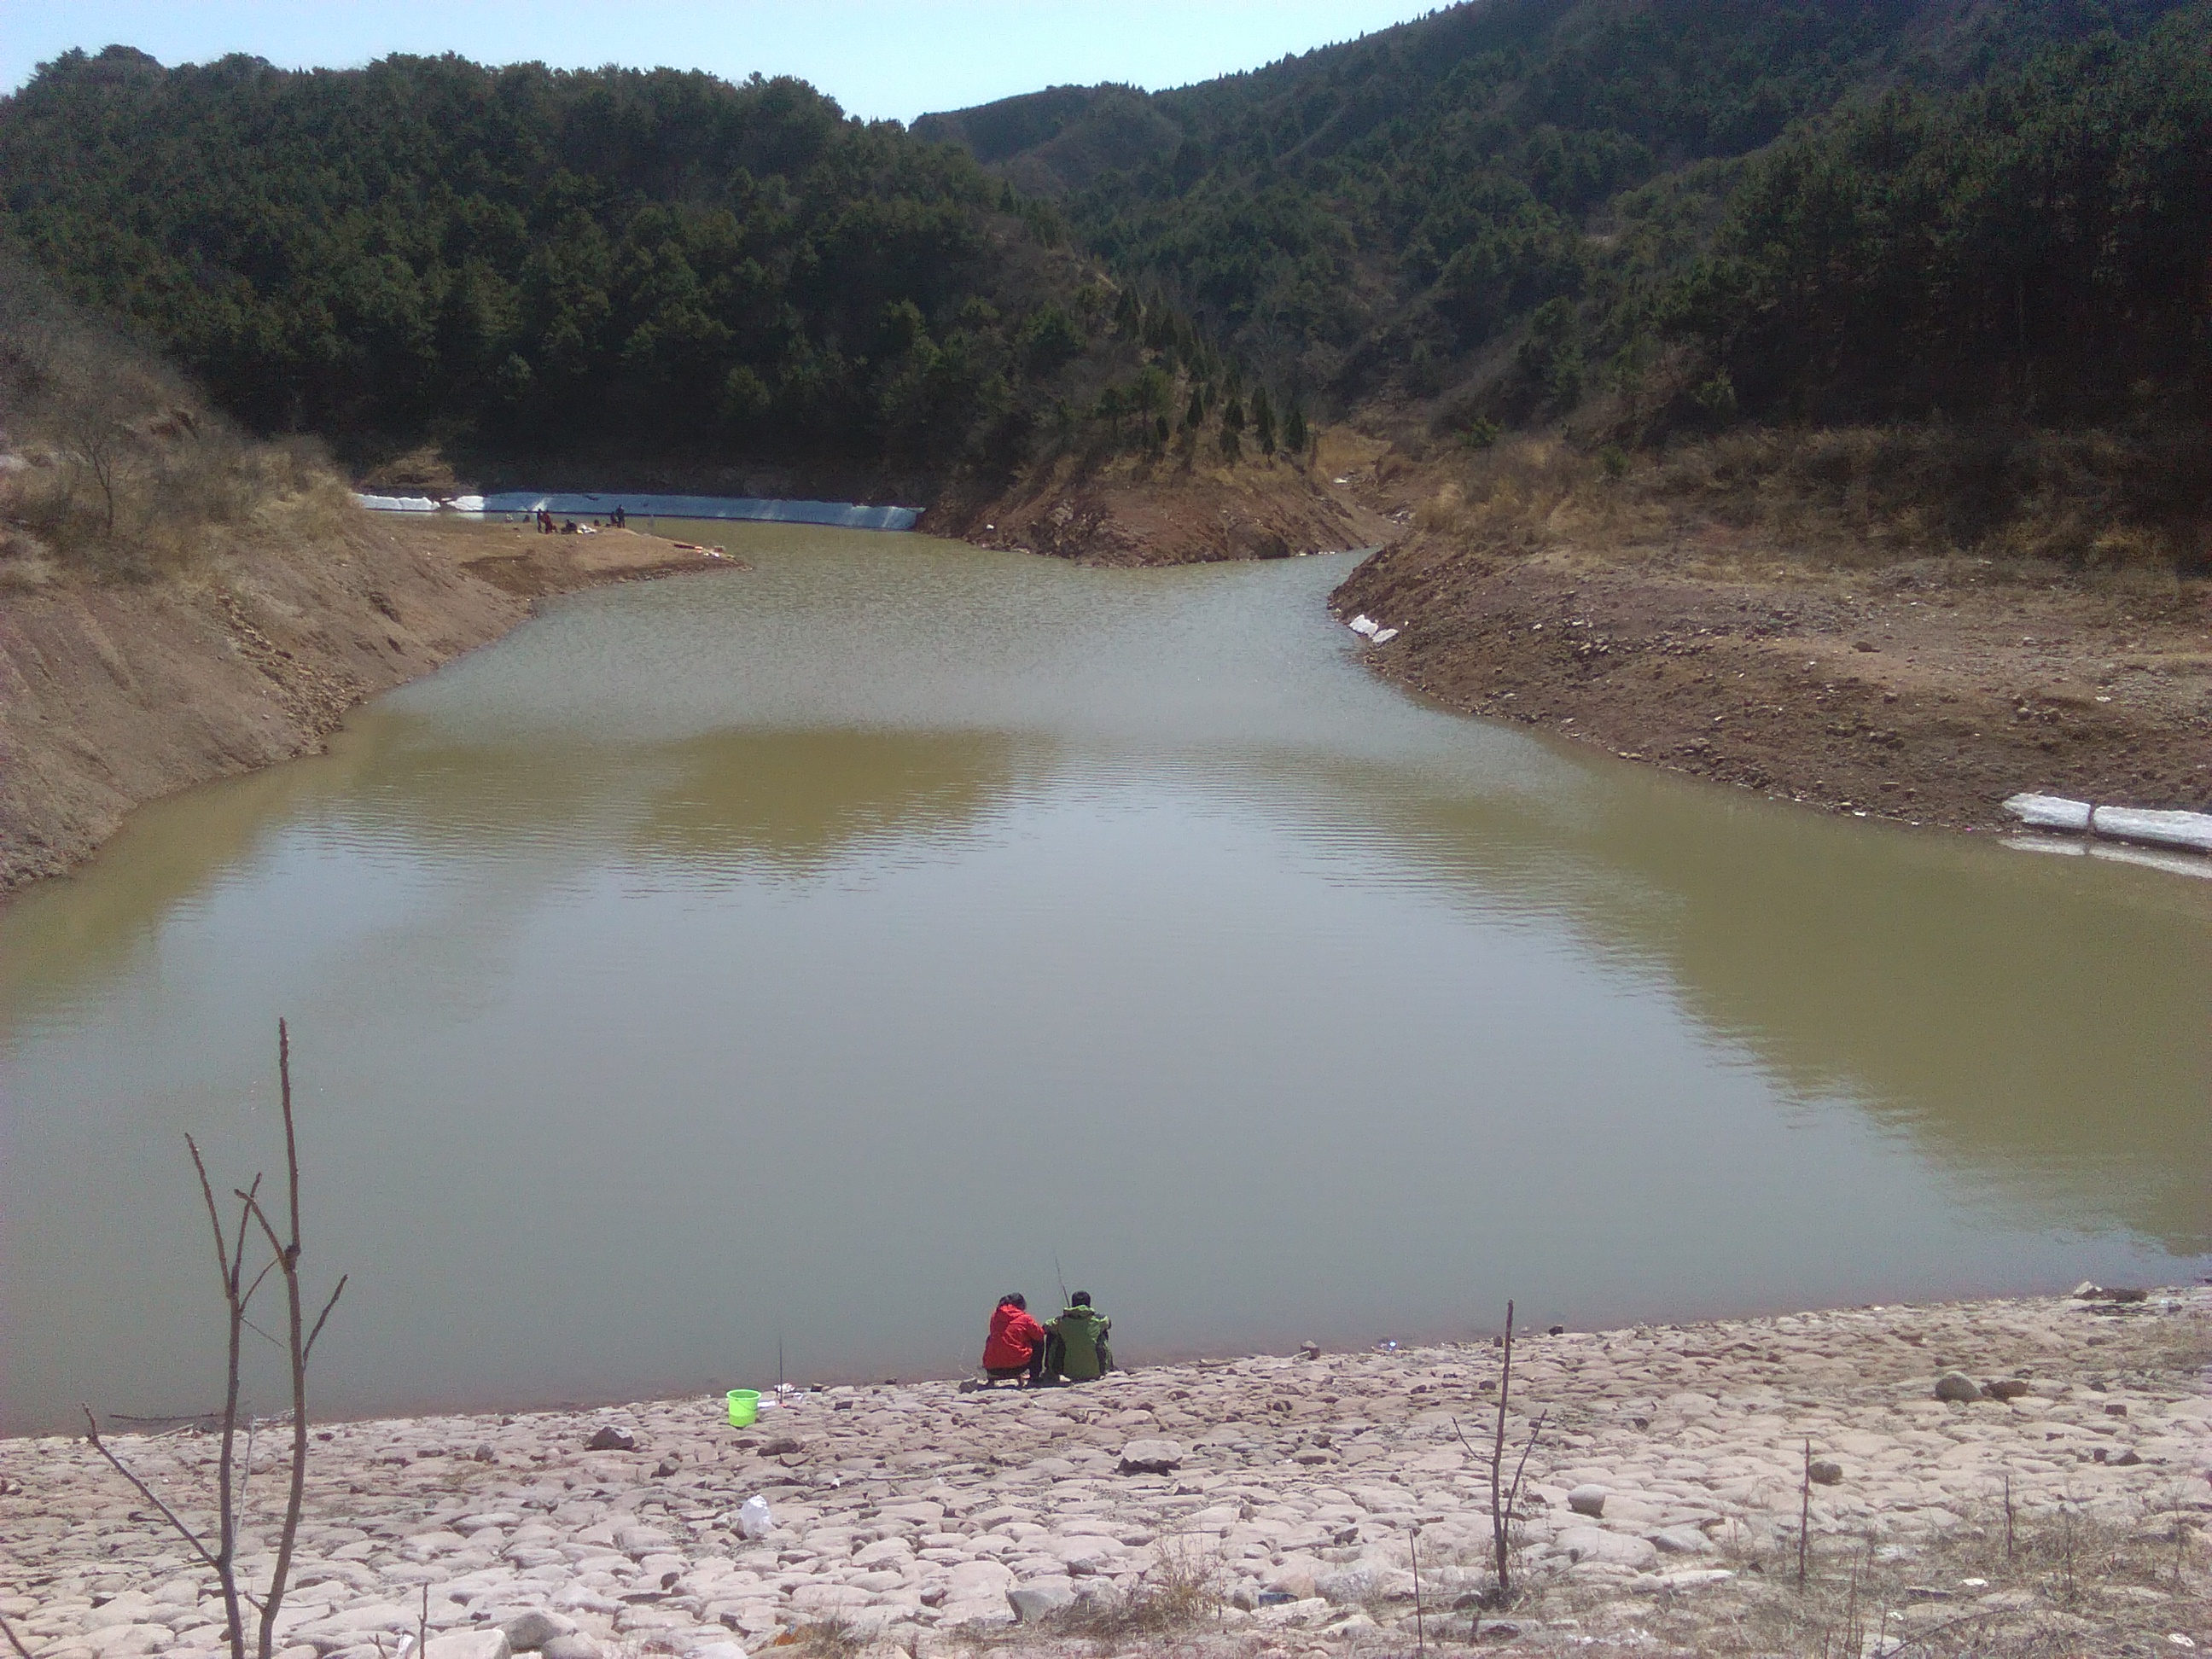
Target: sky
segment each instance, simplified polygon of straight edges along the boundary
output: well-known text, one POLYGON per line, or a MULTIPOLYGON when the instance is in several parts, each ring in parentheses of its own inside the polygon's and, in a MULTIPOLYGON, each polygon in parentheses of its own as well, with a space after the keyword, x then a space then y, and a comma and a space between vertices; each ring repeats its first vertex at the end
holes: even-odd
POLYGON ((41 63, 74 46, 94 52, 112 42, 133 46, 170 65, 246 52, 284 67, 353 67, 392 52, 456 52, 483 62, 543 61, 557 67, 675 65, 738 79, 750 73, 799 75, 855 115, 903 120, 1056 84, 1123 82, 1158 90, 1246 69, 1424 15, 1440 0, 1126 0, 1113 5, 1060 0, 740 0, 736 3, 544 3, 544 0, 382 0, 374 5, 319 0, 79 0, 46 6, 0 0, 0 89, 17 90, 41 63))

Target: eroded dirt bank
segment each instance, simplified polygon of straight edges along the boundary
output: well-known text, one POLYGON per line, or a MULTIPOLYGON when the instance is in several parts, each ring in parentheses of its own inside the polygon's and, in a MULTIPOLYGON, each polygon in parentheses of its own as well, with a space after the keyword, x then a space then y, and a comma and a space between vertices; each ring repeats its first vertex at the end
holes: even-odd
MULTIPOLYGON (((1601 1654, 2150 1654, 2212 1640, 2210 1292, 2197 1290, 1907 1306, 1528 1337, 1516 1346, 1505 1431, 1509 1476, 1530 1446, 1508 1538, 1510 1605, 1486 1608, 1497 1586, 1488 1468, 1503 1353, 1492 1339, 1431 1348, 1150 1365, 1073 1389, 974 1391, 950 1381, 790 1392, 737 1430, 713 1397, 520 1416, 477 1414, 331 1425, 317 1435, 301 1547, 276 1642, 286 1659, 380 1659, 428 1620, 433 1659, 670 1655, 726 1659, 774 1644, 824 1659, 904 1659, 1018 1648, 1069 1655, 1172 1650, 1206 1659, 1409 1653, 1415 1645, 1601 1654), (740 1504, 758 1493, 770 1511, 761 1536, 740 1528, 740 1504), (1806 1579, 1797 1579, 1799 1519, 1810 1520, 1806 1579)), ((0 1442, 0 1613, 20 1623, 34 1659, 215 1659, 222 1604, 149 1507, 78 1438, 0 1442)), ((118 1438, 118 1451, 193 1522, 206 1525, 216 1437, 189 1430, 118 1438)), ((284 1437, 264 1434, 240 1558, 249 1585, 267 1583, 284 1437)))
POLYGON ((510 526, 364 516, 333 544, 221 556, 189 574, 131 586, 73 581, 0 592, 0 891, 65 871, 94 850, 138 804, 185 787, 317 750, 348 708, 505 633, 545 593, 716 564, 659 538, 617 532, 588 537, 539 537, 510 526))
POLYGON ((2212 585, 2197 581, 2152 599, 2069 582, 2002 579, 1972 564, 1908 564, 1884 569, 1701 570, 1687 558, 1601 556, 1566 542, 1526 552, 1484 551, 1444 535, 1413 534, 1363 565, 1334 597, 1341 615, 1367 614, 1400 635, 1368 653, 1376 672, 1462 712, 1522 721, 1630 757, 1826 808, 1952 827, 1996 827, 2006 796, 2033 790, 2126 805, 2212 809, 2212 585))
POLYGON ((1170 457, 1086 466, 1067 459, 989 499, 949 498, 929 508, 919 528, 989 547, 1030 551, 1103 566, 1163 565, 1286 556, 1379 545, 1399 529, 1349 491, 1333 487, 1325 466, 1254 460, 1233 468, 1194 465, 1170 457))

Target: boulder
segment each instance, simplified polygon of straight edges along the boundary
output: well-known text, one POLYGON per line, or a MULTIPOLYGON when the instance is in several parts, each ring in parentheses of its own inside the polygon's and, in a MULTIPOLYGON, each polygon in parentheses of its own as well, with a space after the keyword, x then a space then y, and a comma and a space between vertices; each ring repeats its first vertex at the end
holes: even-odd
POLYGON ((1005 1595, 1018 1624, 1033 1625, 1054 1613, 1073 1606, 1076 1599, 1072 1589, 1048 1582, 1020 1585, 1009 1589, 1005 1595))
POLYGON ((580 1631, 550 1638, 540 1648, 541 1659, 604 1659, 601 1647, 594 1638, 580 1631))
POLYGON ((1658 1552, 1653 1544, 1641 1538, 1605 1531, 1601 1528, 1583 1526, 1564 1528, 1553 1540, 1553 1547, 1567 1555, 1571 1562, 1596 1561, 1642 1571, 1656 1564, 1658 1552))
POLYGON ((2002 1401, 2008 1401, 2025 1396, 2031 1392, 2031 1385, 2027 1380, 2017 1378, 2001 1378, 1992 1380, 1982 1385, 1982 1392, 1984 1397, 2002 1401))
POLYGON ((1567 1505, 1573 1512, 1592 1518, 1602 1516, 1607 1495, 1607 1488, 1594 1483, 1583 1483, 1571 1490, 1567 1496, 1567 1505))
POLYGON ((629 1431, 615 1425, 604 1425, 587 1441, 586 1449, 598 1451, 605 1450, 629 1451, 635 1449, 637 1443, 635 1435, 629 1431))
POLYGON ((1188 1449, 1179 1442, 1164 1438, 1146 1438, 1129 1441, 1122 1449, 1119 1468, 1121 1474, 1169 1474, 1180 1468, 1188 1456, 1188 1449))
POLYGON ((1980 1386, 1962 1373, 1954 1371, 1944 1374, 1936 1380, 1934 1391, 1936 1399, 1954 1403, 1967 1403, 1978 1401, 1983 1397, 1980 1386))
POLYGON ((1681 1590, 1726 1581, 1735 1576, 1732 1571, 1725 1569, 1707 1568, 1674 1570, 1656 1576, 1656 1583, 1668 1590, 1681 1590))
POLYGON ((1808 1464, 1807 1473, 1811 1482, 1817 1485, 1830 1486, 1839 1484, 1844 1477, 1844 1468, 1833 1460, 1814 1459, 1808 1464))
POLYGON ((1699 1555, 1711 1553, 1715 1547, 1706 1534, 1695 1526, 1682 1524, 1666 1528, 1646 1535, 1649 1541, 1662 1553, 1679 1555, 1699 1555))
POLYGON ((578 1627, 572 1619, 544 1611, 533 1610, 510 1620, 501 1627, 513 1653, 523 1653, 543 1650, 547 1643, 558 1637, 576 1632, 578 1627))
POLYGON ((424 1659, 512 1659, 512 1651, 503 1630, 495 1628, 483 1630, 463 1630, 430 1638, 424 1650, 424 1659))
POLYGON ((1332 1604, 1362 1603, 1391 1598, 1410 1597, 1413 1592, 1413 1575, 1408 1571, 1394 1570, 1371 1561, 1356 1563, 1316 1578, 1314 1588, 1318 1595, 1332 1604))

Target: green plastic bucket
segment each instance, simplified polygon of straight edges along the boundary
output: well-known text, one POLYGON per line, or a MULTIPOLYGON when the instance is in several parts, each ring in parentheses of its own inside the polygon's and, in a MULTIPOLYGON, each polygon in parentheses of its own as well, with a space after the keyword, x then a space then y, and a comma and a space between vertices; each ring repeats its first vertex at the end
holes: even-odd
POLYGON ((746 1389, 732 1389, 727 1393, 728 1420, 732 1427, 748 1426, 756 1423, 760 1396, 757 1391, 746 1389))

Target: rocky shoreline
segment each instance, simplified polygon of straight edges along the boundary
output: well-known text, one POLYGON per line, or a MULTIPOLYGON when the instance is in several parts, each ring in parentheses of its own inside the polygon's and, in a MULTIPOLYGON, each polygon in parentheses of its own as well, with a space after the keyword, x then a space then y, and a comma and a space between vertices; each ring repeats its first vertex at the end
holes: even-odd
MULTIPOLYGON (((797 1390, 770 1397, 754 1427, 731 1429, 720 1401, 690 1399, 522 1416, 465 1415, 333 1424, 318 1429, 300 1552, 279 1633, 284 1659, 374 1659, 395 1654, 427 1614, 433 1659, 608 1659, 656 1654, 724 1659, 772 1644, 914 1656, 999 1639, 1049 1644, 1154 1629, 1137 1615, 1173 1588, 1189 1641, 1237 1652, 1330 1652, 1448 1639, 1653 1650, 1682 1620, 1741 1629, 1767 1587, 1787 1577, 1802 1508, 1817 1560, 1863 1550, 1869 1576, 1992 1530, 2002 1504, 2005 1549, 2064 1522, 2065 1581, 1931 1580, 1883 1618, 2029 1621, 2045 1630, 2142 1629, 2212 1643, 2204 1592, 2212 1563, 2212 1290, 2191 1289, 1859 1310, 1523 1338, 1516 1344, 1505 1441, 1510 1462, 1537 1431, 1511 1534, 1516 1606, 1486 1616, 1492 1576, 1486 1454, 1503 1353, 1496 1343, 1146 1366, 1082 1387, 1025 1392, 953 1381, 797 1390), (2076 1526, 2145 1540, 2171 1585, 2112 1584, 2112 1607, 2084 1603, 2072 1556, 2076 1526), (758 1494, 771 1512, 765 1534, 749 1536, 738 1510, 758 1494)), ((36 1659, 201 1659, 222 1646, 211 1577, 81 1438, 0 1442, 0 1606, 36 1659)), ((190 1430, 112 1443, 168 1500, 198 1518, 216 1438, 190 1430)), ((261 1435, 245 1553, 249 1579, 269 1572, 285 1437, 261 1435)))

